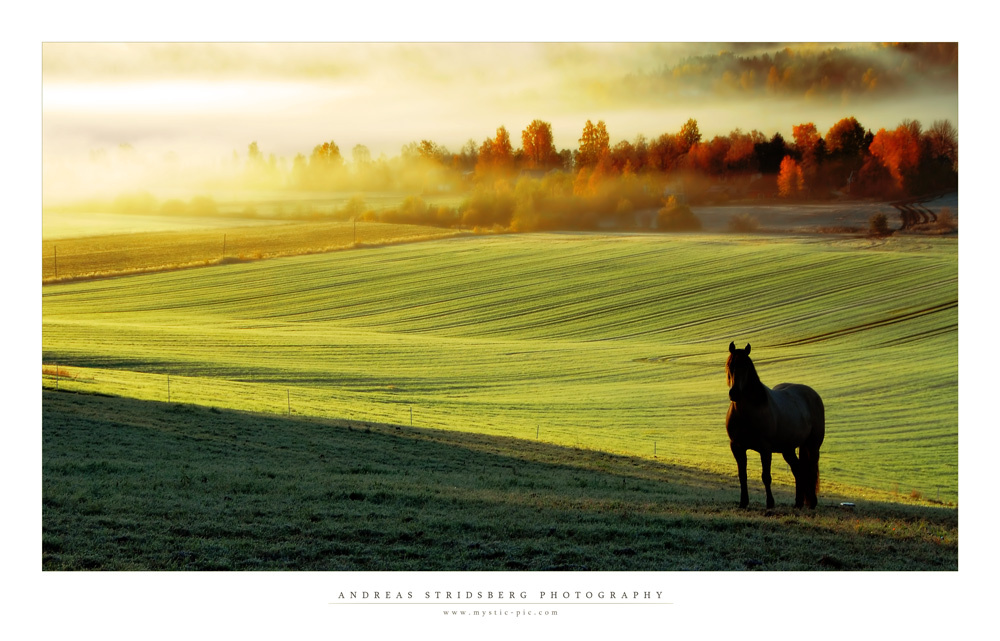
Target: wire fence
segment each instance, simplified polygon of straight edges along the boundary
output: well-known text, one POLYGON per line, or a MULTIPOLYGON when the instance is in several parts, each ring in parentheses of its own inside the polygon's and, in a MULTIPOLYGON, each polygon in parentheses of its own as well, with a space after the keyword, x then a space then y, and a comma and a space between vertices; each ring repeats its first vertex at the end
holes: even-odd
POLYGON ((336 220, 322 222, 290 221, 252 227, 220 229, 216 231, 176 231, 165 241, 162 232, 124 234, 108 237, 85 237, 43 240, 42 280, 46 284, 96 276, 130 274, 277 257, 327 252, 359 246, 372 246, 392 244, 457 235, 459 230, 354 220, 336 220))

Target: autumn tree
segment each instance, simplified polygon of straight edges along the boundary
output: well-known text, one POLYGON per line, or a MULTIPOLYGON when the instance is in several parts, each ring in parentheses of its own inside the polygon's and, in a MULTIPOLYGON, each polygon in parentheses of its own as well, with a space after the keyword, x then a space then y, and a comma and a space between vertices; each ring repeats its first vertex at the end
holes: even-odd
POLYGON ((899 191, 905 193, 919 193, 918 174, 921 157, 921 127, 918 121, 906 120, 893 130, 880 129, 875 135, 869 149, 872 155, 887 169, 899 191))
POLYGON ((248 152, 244 175, 248 186, 254 188, 276 188, 282 186, 285 180, 284 176, 285 172, 279 166, 277 157, 272 153, 266 157, 255 140, 248 147, 248 152))
POLYGON ((784 198, 790 198, 799 196, 803 193, 805 186, 801 168, 792 156, 785 156, 781 163, 777 181, 778 185, 779 195, 784 198))
POLYGON ((260 150, 258 143, 255 141, 249 144, 245 170, 245 174, 248 180, 254 183, 262 179, 266 171, 266 165, 263 154, 260 150))
POLYGON ((641 172, 647 168, 647 162, 649 147, 649 143, 644 135, 638 134, 632 144, 633 150, 634 168, 637 173, 641 172))
POLYGON ((804 163, 810 156, 815 157, 819 143, 821 138, 816 127, 813 123, 809 122, 793 126, 793 138, 795 142, 795 147, 804 163))
POLYGON ((756 130, 746 133, 738 128, 730 132, 728 149, 723 160, 727 171, 739 173, 757 170, 757 159, 755 153, 755 145, 765 141, 763 134, 756 130))
POLYGON ((729 150, 730 144, 728 137, 716 136, 711 140, 704 142, 695 142, 688 151, 687 162, 688 167, 696 171, 713 176, 721 176, 724 171, 725 158, 729 150))
POLYGON ((689 119, 682 127, 677 136, 677 139, 682 153, 687 153, 693 145, 701 141, 702 136, 699 130, 697 121, 694 119, 689 119))
POLYGON ((309 158, 307 180, 310 187, 315 188, 329 188, 337 178, 343 166, 343 160, 339 148, 334 142, 330 141, 315 146, 309 158))
POLYGON ((513 169, 513 160, 514 156, 509 134, 504 126, 497 128, 495 138, 487 138, 479 148, 476 169, 477 174, 486 173, 507 173, 513 169))
POLYGON ((866 131, 854 117, 848 117, 840 120, 829 129, 825 137, 826 152, 833 158, 843 157, 850 158, 861 158, 867 150, 871 141, 866 139, 866 131))
POLYGON ((457 157, 458 167, 462 170, 467 171, 471 171, 475 169, 478 158, 478 153, 479 147, 474 139, 470 138, 462 147, 457 157))
POLYGON ((840 120, 829 129, 824 139, 826 159, 823 172, 827 184, 834 189, 846 188, 850 191, 854 190, 853 185, 860 175, 860 170, 864 167, 869 154, 868 149, 874 137, 852 116, 840 120))
POLYGON ((433 164, 446 164, 450 156, 449 151, 444 147, 428 140, 421 140, 416 149, 416 153, 419 158, 424 161, 433 164))
POLYGON ((602 158, 610 153, 610 139, 603 119, 595 125, 588 119, 584 127, 576 156, 576 169, 593 168, 602 158))
POLYGON ((547 169, 559 165, 559 157, 553 142, 551 124, 540 120, 535 119, 521 132, 522 146, 526 167, 530 169, 547 169))
POLYGON ((825 147, 823 140, 814 124, 810 122, 793 126, 793 138, 795 142, 795 150, 799 155, 801 172, 806 189, 812 191, 817 186, 817 175, 819 171, 819 165, 822 160, 822 153, 825 147))
POLYGON ((666 133, 661 135, 649 144, 646 156, 646 165, 651 169, 656 171, 667 172, 676 168, 676 164, 679 158, 682 154, 677 135, 666 133))
POLYGON ((319 144, 314 148, 310 158, 310 165, 314 165, 324 168, 338 168, 342 166, 343 160, 338 146, 332 141, 319 144))
POLYGON ((357 144, 352 150, 352 159, 355 164, 359 166, 363 166, 368 165, 371 161, 371 154, 369 148, 361 144, 357 144))
POLYGON ((635 174, 636 169, 639 164, 635 146, 626 140, 622 140, 615 145, 609 152, 611 166, 614 172, 621 174, 635 174))

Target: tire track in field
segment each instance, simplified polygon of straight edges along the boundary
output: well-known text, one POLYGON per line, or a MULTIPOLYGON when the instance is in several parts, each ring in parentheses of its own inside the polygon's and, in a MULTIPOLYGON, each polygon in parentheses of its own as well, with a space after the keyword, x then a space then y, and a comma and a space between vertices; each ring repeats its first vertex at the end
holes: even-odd
MULTIPOLYGON (((438 325, 436 329, 452 328, 488 322, 499 323, 503 326, 486 331, 490 334, 528 332, 606 316, 631 308, 641 309, 691 292, 695 290, 665 291, 672 283, 664 279, 661 269, 665 267, 677 269, 681 266, 646 260, 652 255, 671 258, 670 248, 658 247, 645 252, 607 255, 597 260, 580 260, 525 274, 517 274, 519 284, 491 292, 497 295, 509 291, 526 290, 531 295, 505 300, 506 311, 500 315, 486 313, 483 318, 461 318, 445 326, 438 325), (576 282, 568 283, 559 280, 559 286, 538 290, 532 288, 535 282, 550 283, 554 281, 548 277, 550 272, 565 272, 574 275, 576 282), (610 266, 617 282, 614 287, 605 286, 605 291, 595 290, 595 282, 609 282, 608 278, 592 278, 588 276, 606 276, 610 266), (510 324, 519 317, 526 322, 510 324), (542 314, 544 318, 530 319, 542 314)), ((575 327, 547 338, 570 338, 580 334, 581 328, 575 327)), ((703 260, 699 265, 703 270, 707 264, 703 260)), ((719 258, 708 263, 722 262, 719 258)), ((600 325, 606 328, 610 322, 600 325)), ((547 258, 545 265, 552 264, 547 258)), ((635 324, 633 318, 627 323, 635 324)), ((474 300, 475 294, 467 297, 474 300)), ((703 286, 698 292, 705 292, 703 286)))
POLYGON ((903 314, 899 314, 891 317, 835 331, 816 335, 792 341, 774 344, 773 347, 789 347, 813 344, 877 328, 889 326, 945 311, 958 308, 958 300, 956 299, 948 302, 903 314))
MULTIPOLYGON (((470 311, 483 308, 479 305, 456 306, 455 303, 501 297, 507 293, 530 288, 531 283, 525 282, 526 274, 544 283, 548 275, 563 270, 581 269, 596 264, 593 255, 603 253, 600 247, 587 247, 585 253, 575 252, 565 260, 553 260, 550 252, 525 252, 518 255, 500 257, 490 254, 481 257, 471 256, 466 252, 451 256, 449 261, 416 261, 409 270, 392 272, 387 280, 375 274, 364 282, 329 282, 329 274, 323 284, 308 284, 296 287, 295 306, 302 311, 284 309, 273 314, 291 320, 343 320, 402 315, 377 321, 380 326, 404 326, 448 316, 467 316, 470 311), (322 295, 315 296, 309 305, 302 305, 301 292, 308 290, 320 292, 337 290, 336 304, 317 306, 314 302, 323 299, 322 295), (407 297, 386 297, 381 293, 387 290, 407 292, 407 297), (407 314, 411 311, 424 310, 417 314, 407 314)), ((481 323, 481 314, 448 326, 458 326, 481 323)))
MULTIPOLYGON (((578 304, 580 294, 593 291, 593 283, 588 279, 579 277, 582 272, 600 273, 610 267, 613 273, 629 270, 636 263, 661 250, 626 254, 608 253, 605 248, 598 247, 567 255, 551 256, 551 252, 527 254, 495 264, 488 260, 461 264, 462 282, 455 283, 453 275, 442 275, 440 269, 419 278, 414 274, 407 275, 405 282, 414 286, 403 289, 410 295, 405 300, 389 301, 379 309, 361 308, 357 313, 339 317, 373 317, 385 314, 402 313, 401 317, 385 319, 377 324, 385 328, 396 327, 401 331, 435 332, 491 322, 501 322, 518 316, 529 315, 564 306, 578 304), (559 275, 573 275, 575 283, 559 275), (432 328, 423 326, 436 320, 432 328), (450 322, 441 322, 450 317, 450 322)), ((398 287, 404 280, 393 284, 398 287)))

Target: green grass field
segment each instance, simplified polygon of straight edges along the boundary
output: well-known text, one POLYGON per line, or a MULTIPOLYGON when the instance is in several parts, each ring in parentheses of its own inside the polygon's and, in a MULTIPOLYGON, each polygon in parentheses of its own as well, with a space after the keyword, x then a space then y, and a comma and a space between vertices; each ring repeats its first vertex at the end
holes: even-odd
MULTIPOLYGON (((762 380, 770 386, 783 381, 805 382, 818 390, 827 406, 827 435, 820 464, 825 491, 852 499, 876 496, 958 503, 957 243, 954 239, 901 237, 884 241, 822 237, 771 237, 551 234, 461 238, 47 286, 43 288, 43 362, 63 369, 57 381, 52 366, 42 373, 45 386, 224 408, 434 428, 583 448, 735 476, 724 427, 727 403, 724 364, 728 342, 751 343, 762 380)), ((776 483, 791 482, 786 465, 774 464, 776 483)), ((759 480, 751 488, 751 505, 763 503, 759 480)))
POLYGON ((239 412, 182 404, 47 391, 43 392, 42 568, 48 570, 293 570, 332 571, 524 570, 631 571, 680 570, 956 570, 958 565, 957 509, 859 500, 854 508, 827 506, 813 512, 792 509, 792 489, 778 487, 776 510, 736 509, 736 479, 681 465, 475 433, 239 412))

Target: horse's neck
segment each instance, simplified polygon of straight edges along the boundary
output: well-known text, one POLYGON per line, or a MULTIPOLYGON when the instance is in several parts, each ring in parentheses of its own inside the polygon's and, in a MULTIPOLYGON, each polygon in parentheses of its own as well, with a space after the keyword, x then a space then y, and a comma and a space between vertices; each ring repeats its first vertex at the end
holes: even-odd
POLYGON ((757 411, 768 409, 770 404, 771 390, 757 378, 747 389, 747 396, 749 400, 745 403, 757 411))

